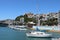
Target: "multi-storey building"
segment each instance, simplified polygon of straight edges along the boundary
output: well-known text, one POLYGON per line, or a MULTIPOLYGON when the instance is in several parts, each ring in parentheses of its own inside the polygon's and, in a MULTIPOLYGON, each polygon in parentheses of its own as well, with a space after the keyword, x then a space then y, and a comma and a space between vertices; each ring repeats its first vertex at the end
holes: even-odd
POLYGON ((47 14, 42 14, 41 17, 42 15, 42 19, 40 19, 44 21, 47 20, 48 17, 47 14))
POLYGON ((58 18, 58 13, 49 13, 48 16, 49 19, 54 18, 58 18))
POLYGON ((40 18, 41 15, 39 14, 37 14, 32 17, 35 18, 37 21, 39 17, 40 18))
POLYGON ((59 14, 59 13, 54 12, 56 13, 53 12, 45 14, 35 14, 34 16, 34 14, 30 12, 25 14, 29 17, 27 18, 36 18, 34 19, 38 20, 38 18, 41 20, 45 21, 46 20, 53 18, 58 18, 59 17, 60 19, 59 14), (42 15, 42 18, 40 18, 41 17, 42 15))

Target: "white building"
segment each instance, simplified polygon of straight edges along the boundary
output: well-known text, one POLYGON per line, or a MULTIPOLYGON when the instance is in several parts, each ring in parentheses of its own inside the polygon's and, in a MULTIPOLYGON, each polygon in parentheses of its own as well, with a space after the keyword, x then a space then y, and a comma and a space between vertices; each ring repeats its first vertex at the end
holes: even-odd
POLYGON ((48 18, 47 14, 43 14, 40 16, 44 17, 40 20, 46 21, 45 20, 49 19, 48 18))
POLYGON ((49 13, 48 16, 49 19, 54 18, 58 18, 58 13, 49 13))
POLYGON ((24 23, 24 18, 22 18, 24 17, 20 18, 20 23, 24 23))

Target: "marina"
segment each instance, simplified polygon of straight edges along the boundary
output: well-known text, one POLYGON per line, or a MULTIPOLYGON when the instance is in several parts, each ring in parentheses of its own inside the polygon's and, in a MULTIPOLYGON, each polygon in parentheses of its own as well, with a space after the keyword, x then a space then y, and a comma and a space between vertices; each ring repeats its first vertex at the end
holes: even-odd
POLYGON ((0 40, 60 40, 60 0, 0 0, 0 40))

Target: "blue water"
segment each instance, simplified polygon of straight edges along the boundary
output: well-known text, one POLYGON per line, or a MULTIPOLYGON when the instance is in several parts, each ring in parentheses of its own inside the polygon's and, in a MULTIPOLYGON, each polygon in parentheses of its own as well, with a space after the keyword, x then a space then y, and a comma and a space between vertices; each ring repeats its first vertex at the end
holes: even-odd
MULTIPOLYGON (((0 27, 0 40, 52 40, 52 38, 28 38, 26 35, 26 31, 24 31, 14 30, 7 27, 0 27)), ((54 35, 52 36, 56 38, 53 39, 60 37, 60 33, 51 33, 54 35)))

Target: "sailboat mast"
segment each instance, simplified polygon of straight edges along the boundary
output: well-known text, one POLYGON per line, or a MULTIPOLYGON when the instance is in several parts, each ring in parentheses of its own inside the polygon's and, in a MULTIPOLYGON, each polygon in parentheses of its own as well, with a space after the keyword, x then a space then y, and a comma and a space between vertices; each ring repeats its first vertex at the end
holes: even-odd
MULTIPOLYGON (((37 13, 39 14, 39 0, 37 0, 37 13)), ((38 20, 37 26, 40 26, 40 18, 39 20, 40 16, 40 15, 38 15, 38 19, 37 22, 38 20)))

